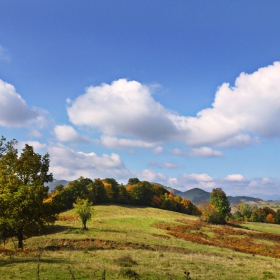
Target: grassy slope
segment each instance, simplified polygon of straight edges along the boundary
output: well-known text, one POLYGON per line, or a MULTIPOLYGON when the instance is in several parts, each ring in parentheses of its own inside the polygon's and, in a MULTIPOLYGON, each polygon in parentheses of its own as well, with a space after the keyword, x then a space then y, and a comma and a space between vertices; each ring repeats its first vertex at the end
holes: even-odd
MULTIPOLYGON (((102 273, 106 270, 106 279, 126 279, 120 272, 130 269, 138 273, 141 279, 185 279, 183 271, 189 271, 192 279, 228 279, 232 280, 237 279, 280 279, 280 274, 279 270, 280 260, 271 258, 240 253, 227 249, 197 244, 171 237, 163 230, 150 226, 155 223, 162 222, 172 224, 179 224, 176 220, 184 218, 192 221, 198 218, 182 214, 146 207, 128 207, 110 205, 95 206, 95 215, 93 220, 88 223, 90 230, 86 232, 79 232, 80 221, 64 222, 56 222, 56 233, 45 236, 35 237, 27 240, 25 244, 28 249, 60 244, 67 244, 67 242, 81 240, 76 249, 72 247, 62 246, 60 250, 51 251, 46 249, 42 252, 40 264, 40 279, 71 279, 70 269, 77 279, 101 279, 102 273), (117 259, 128 254, 137 263, 129 267, 123 267, 117 259), (91 243, 87 243, 87 239, 104 240, 104 249, 91 243), (106 241, 113 241, 117 244, 125 244, 122 248, 114 245, 114 249, 106 247, 106 241), (148 246, 154 246, 151 251, 148 246)), ((28 251, 11 255, 1 255, 0 270, 1 279, 37 279, 36 273, 38 266, 38 251, 28 251)), ((260 229, 280 233, 280 229, 276 226, 271 229, 271 225, 263 224, 260 229)), ((245 224, 246 227, 255 227, 251 229, 258 230, 257 225, 251 224, 245 224)), ((75 215, 71 210, 63 215, 75 215)))

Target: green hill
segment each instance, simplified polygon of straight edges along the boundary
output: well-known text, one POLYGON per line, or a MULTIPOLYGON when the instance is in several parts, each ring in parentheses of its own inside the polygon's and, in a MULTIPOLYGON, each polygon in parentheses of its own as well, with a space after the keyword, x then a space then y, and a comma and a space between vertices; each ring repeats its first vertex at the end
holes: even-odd
POLYGON ((215 226, 201 223, 197 217, 154 208, 110 205, 99 205, 94 207, 95 214, 93 219, 88 223, 89 231, 80 231, 81 224, 73 210, 62 213, 58 222, 50 228, 47 234, 25 240, 25 251, 14 251, 12 242, 5 246, 11 250, 2 249, 0 271, 2 279, 46 279, 50 280, 59 279, 137 279, 154 280, 158 279, 167 280, 173 279, 180 280, 188 279, 185 272, 190 273, 191 279, 227 280, 232 279, 246 280, 251 279, 280 279, 280 258, 278 242, 280 236, 278 225, 262 224, 261 231, 268 231, 264 235, 250 222, 250 228, 255 230, 246 230, 247 225, 231 226, 215 226), (268 232, 278 232, 278 234, 269 234, 268 232))

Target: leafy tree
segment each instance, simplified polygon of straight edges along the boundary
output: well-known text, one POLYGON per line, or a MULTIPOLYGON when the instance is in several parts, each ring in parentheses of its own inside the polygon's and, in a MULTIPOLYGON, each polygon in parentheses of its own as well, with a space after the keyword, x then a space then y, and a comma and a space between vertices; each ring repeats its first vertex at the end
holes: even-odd
POLYGON ((73 205, 77 214, 78 214, 82 222, 82 228, 83 230, 87 230, 86 224, 91 218, 93 214, 93 209, 91 206, 93 205, 87 200, 89 199, 85 199, 77 198, 77 201, 73 205))
POLYGON ((65 186, 61 184, 60 184, 54 187, 55 192, 56 191, 59 192, 63 190, 65 186))
POLYGON ((267 214, 266 213, 262 208, 258 208, 256 207, 254 208, 253 208, 251 217, 250 217, 249 221, 254 222, 265 222, 267 214))
POLYGON ((221 218, 220 215, 214 205, 209 203, 209 201, 202 201, 200 205, 201 216, 200 219, 205 222, 209 223, 216 224, 221 222, 221 218))
POLYGON ((210 194, 210 202, 215 208, 219 216, 219 223, 225 223, 229 216, 230 216, 231 208, 228 200, 226 195, 222 189, 220 188, 216 188, 215 190, 214 188, 210 194))
POLYGON ((250 217, 252 213, 252 210, 249 205, 245 203, 242 203, 238 205, 238 210, 242 216, 243 218, 243 220, 248 220, 250 217))
POLYGON ((150 205, 152 200, 153 194, 152 190, 152 186, 149 182, 145 181, 139 183, 138 184, 131 187, 127 187, 127 189, 129 193, 133 203, 137 204, 138 205, 150 205))
POLYGON ((137 184, 141 181, 137 178, 129 178, 128 183, 128 185, 132 185, 137 184))
POLYGON ((280 209, 278 209, 275 215, 275 223, 280 224, 280 209))
POLYGON ((87 187, 92 181, 91 179, 87 178, 81 177, 73 181, 66 186, 61 191, 53 193, 53 202, 59 212, 62 211, 73 208, 73 203, 74 203, 78 197, 84 198, 88 198, 89 194, 89 191, 87 187))
POLYGON ((87 185, 87 186, 89 193, 88 197, 91 202, 95 203, 99 203, 106 202, 107 200, 106 191, 104 187, 103 181, 100 179, 95 179, 94 181, 87 185))
POLYGON ((34 235, 43 231, 46 225, 55 222, 55 215, 51 203, 45 201, 48 197, 48 187, 44 187, 44 183, 51 182, 53 178, 51 173, 48 173, 50 160, 48 153, 43 156, 34 152, 33 147, 26 144, 20 156, 18 156, 18 152, 16 148, 17 140, 7 141, 3 136, 0 142, 0 227, 6 238, 13 235, 17 237, 18 241, 18 247, 23 249, 23 239, 34 235))
POLYGON ((118 196, 118 191, 119 183, 113 178, 104 178, 103 181, 106 192, 107 197, 110 202, 117 202, 118 196))
POLYGON ((266 222, 269 223, 275 223, 275 218, 273 214, 268 214, 266 217, 266 222))
POLYGON ((125 187, 123 184, 120 184, 118 188, 117 203, 126 204, 129 202, 129 196, 125 187))

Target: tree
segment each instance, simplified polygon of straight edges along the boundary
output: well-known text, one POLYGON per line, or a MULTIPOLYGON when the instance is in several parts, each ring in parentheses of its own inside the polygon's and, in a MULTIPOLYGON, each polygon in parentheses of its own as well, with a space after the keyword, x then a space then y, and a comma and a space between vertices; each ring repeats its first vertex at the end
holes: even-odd
POLYGON ((98 178, 99 179, 94 179, 94 181, 92 182, 87 186, 89 193, 88 197, 90 202, 93 202, 94 204, 98 203, 102 203, 107 201, 106 191, 105 190, 104 185, 102 180, 98 178))
POLYGON ((202 201, 200 205, 201 216, 200 219, 205 222, 215 224, 220 223, 220 216, 216 209, 214 205, 209 203, 209 201, 202 201))
POLYGON ((73 205, 77 214, 78 214, 82 222, 82 228, 83 230, 87 230, 86 224, 91 218, 93 214, 93 209, 91 206, 93 205, 87 200, 89 199, 85 199, 77 198, 77 201, 73 205))
POLYGON ((275 223, 280 224, 280 209, 278 209, 275 216, 275 223))
POLYGON ((129 178, 128 183, 128 185, 132 185, 137 184, 141 181, 137 178, 129 178))
POLYGON ((0 227, 6 235, 5 238, 13 236, 16 236, 18 240, 18 247, 23 249, 23 239, 39 233, 43 231, 46 225, 54 222, 56 218, 52 208, 52 204, 46 201, 48 197, 48 187, 44 187, 44 183, 51 182, 53 178, 51 173, 48 173, 50 160, 48 153, 43 156, 34 152, 33 147, 26 144, 20 156, 18 156, 18 152, 16 148, 17 140, 7 142, 3 136, 0 142, 0 227))
POLYGON ((242 203, 238 205, 238 210, 242 216, 243 218, 243 220, 247 221, 250 217, 252 213, 252 210, 249 205, 245 203, 242 203))
POLYGON ((230 215, 231 209, 229 202, 225 193, 221 188, 216 188, 215 190, 214 188, 210 194, 210 203, 214 206, 216 210, 219 215, 219 223, 226 223, 227 218, 228 219, 230 215))

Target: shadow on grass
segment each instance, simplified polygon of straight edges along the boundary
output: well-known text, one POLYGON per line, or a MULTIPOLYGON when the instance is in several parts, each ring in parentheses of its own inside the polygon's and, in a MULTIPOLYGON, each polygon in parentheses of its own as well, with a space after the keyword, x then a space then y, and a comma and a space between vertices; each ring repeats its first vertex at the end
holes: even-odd
MULTIPOLYGON (((5 266, 14 264, 27 263, 31 263, 35 264, 38 263, 38 259, 35 257, 19 257, 15 256, 17 257, 13 257, 5 259, 1 259, 0 262, 0 266, 5 266)), ((48 259, 44 259, 44 257, 43 256, 40 260, 40 263, 43 264, 54 264, 52 263, 59 264, 65 264, 69 265, 70 264, 74 264, 75 262, 67 260, 56 258, 48 259)))
POLYGON ((45 231, 43 235, 48 235, 53 234, 60 233, 68 231, 72 231, 80 229, 79 228, 72 226, 52 225, 54 226, 48 226, 45 231))
POLYGON ((245 224, 243 222, 229 221, 228 221, 226 225, 234 228, 244 229, 249 230, 249 228, 243 225, 245 224))

